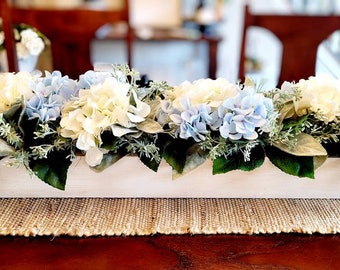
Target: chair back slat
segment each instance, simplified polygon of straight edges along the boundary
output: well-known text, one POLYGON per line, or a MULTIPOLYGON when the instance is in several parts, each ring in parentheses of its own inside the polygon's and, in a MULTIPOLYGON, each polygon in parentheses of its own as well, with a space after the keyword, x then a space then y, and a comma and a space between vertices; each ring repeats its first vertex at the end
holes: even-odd
POLYGON ((247 29, 252 26, 262 27, 270 31, 282 42, 283 48, 281 66, 281 70, 279 78, 279 85, 284 81, 295 81, 315 75, 315 69, 317 49, 321 42, 331 35, 335 31, 340 29, 340 16, 330 15, 332 16, 306 15, 282 15, 260 14, 254 14, 250 12, 248 4, 245 8, 243 34, 240 58, 239 78, 244 80, 245 72, 244 64, 245 62, 246 41, 247 29))

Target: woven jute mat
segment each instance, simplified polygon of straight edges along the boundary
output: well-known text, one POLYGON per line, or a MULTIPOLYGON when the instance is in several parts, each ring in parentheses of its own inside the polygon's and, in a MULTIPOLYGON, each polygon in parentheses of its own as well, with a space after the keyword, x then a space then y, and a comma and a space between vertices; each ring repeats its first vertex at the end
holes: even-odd
POLYGON ((169 234, 228 234, 232 233, 243 234, 282 233, 313 233, 332 234, 340 232, 340 200, 328 199, 193 199, 130 199, 70 198, 66 199, 48 198, 31 198, 17 199, 0 199, 0 235, 37 236, 49 235, 58 236, 62 235, 77 236, 103 236, 169 234))

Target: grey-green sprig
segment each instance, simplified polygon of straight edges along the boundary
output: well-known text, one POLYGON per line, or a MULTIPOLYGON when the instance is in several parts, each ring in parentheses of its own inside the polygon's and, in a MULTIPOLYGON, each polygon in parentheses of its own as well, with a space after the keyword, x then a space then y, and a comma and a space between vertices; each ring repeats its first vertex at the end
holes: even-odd
POLYGON ((16 148, 22 147, 21 146, 23 142, 22 139, 10 123, 7 122, 3 116, 2 112, 0 115, 0 136, 4 139, 5 139, 7 143, 8 143, 16 148))

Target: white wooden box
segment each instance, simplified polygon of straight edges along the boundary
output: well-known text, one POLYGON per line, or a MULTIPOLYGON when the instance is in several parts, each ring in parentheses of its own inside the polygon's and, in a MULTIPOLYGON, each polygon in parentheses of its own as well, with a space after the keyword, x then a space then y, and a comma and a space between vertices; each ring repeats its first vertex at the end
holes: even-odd
POLYGON ((207 162, 188 174, 175 180, 172 179, 170 166, 164 162, 160 166, 159 171, 155 173, 140 162, 137 157, 125 157, 104 171, 99 173, 90 169, 85 162, 83 157, 79 157, 70 167, 65 191, 58 190, 46 184, 37 178, 29 176, 27 170, 4 166, 2 161, 0 166, 0 197, 112 197, 121 198, 126 197, 173 198, 340 198, 340 158, 329 158, 324 165, 317 170, 315 179, 300 178, 288 175, 276 168, 267 159, 263 166, 251 172, 235 171, 219 175, 211 175, 211 163, 207 162))

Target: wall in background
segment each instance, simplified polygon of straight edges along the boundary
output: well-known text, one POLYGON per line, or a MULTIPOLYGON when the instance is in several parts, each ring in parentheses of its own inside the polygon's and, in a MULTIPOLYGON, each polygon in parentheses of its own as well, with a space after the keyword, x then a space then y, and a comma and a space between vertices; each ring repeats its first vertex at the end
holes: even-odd
MULTIPOLYGON (((233 82, 237 81, 238 76, 241 36, 243 25, 243 9, 245 1, 250 3, 254 12, 281 13, 288 13, 292 12, 313 14, 318 13, 326 14, 333 13, 340 13, 340 0, 253 0, 222 0, 224 4, 222 22, 216 27, 223 39, 219 46, 217 76, 224 77, 233 82)), ((207 77, 207 69, 208 57, 206 44, 202 43, 178 42, 163 42, 141 41, 134 44, 134 67, 144 74, 148 74, 152 78, 156 80, 165 80, 172 84, 177 84, 185 80, 191 80, 207 77)), ((280 63, 281 45, 275 37, 266 31, 253 27, 249 32, 248 54, 258 60, 262 66, 261 72, 257 74, 251 74, 255 79, 268 88, 276 86, 280 63)), ((121 42, 95 41, 92 45, 92 62, 126 63, 124 46, 121 42)), ((49 1, 37 0, 15 0, 18 4, 42 6, 51 5, 64 6, 68 8, 85 2, 96 8, 119 8, 120 0, 75 0, 61 1, 53 0, 49 1)), ((182 0, 182 16, 186 18, 192 16, 199 0, 182 0)), ((166 11, 166 4, 173 0, 162 1, 166 11)), ((206 0, 211 5, 218 0, 206 0)))

